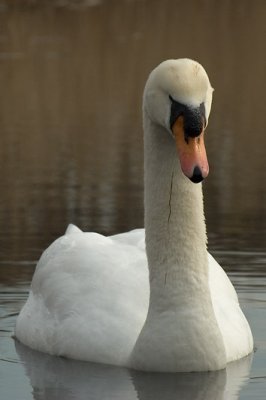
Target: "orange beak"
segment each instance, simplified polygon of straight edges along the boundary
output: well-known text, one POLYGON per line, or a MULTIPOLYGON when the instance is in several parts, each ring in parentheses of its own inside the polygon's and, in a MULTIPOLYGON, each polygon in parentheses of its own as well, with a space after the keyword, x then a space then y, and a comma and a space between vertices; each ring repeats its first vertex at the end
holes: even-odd
POLYGON ((196 183, 200 182, 207 177, 209 172, 209 168, 204 141, 204 129, 199 136, 193 137, 185 137, 184 126, 184 121, 183 116, 179 116, 175 122, 172 127, 172 131, 175 138, 177 150, 182 170, 185 176, 187 176, 192 182, 196 183))

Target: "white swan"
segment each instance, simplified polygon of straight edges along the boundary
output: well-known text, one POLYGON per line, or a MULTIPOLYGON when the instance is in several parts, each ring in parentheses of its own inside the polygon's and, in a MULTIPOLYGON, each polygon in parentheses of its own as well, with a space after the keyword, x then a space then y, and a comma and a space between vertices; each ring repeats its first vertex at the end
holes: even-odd
POLYGON ((27 346, 40 351, 76 359, 126 366, 149 371, 202 371, 223 369, 227 363, 245 356, 253 350, 253 338, 248 324, 240 308, 235 290, 223 270, 206 250, 206 235, 201 184, 195 185, 208 175, 208 165, 203 138, 211 107, 212 90, 207 74, 201 65, 190 59, 166 60, 151 72, 145 87, 143 109, 145 146, 145 213, 146 253, 144 243, 144 230, 138 230, 110 237, 105 237, 95 233, 84 233, 74 226, 70 226, 64 236, 56 240, 43 254, 38 264, 33 278, 29 297, 18 318, 15 331, 16 337, 27 346))

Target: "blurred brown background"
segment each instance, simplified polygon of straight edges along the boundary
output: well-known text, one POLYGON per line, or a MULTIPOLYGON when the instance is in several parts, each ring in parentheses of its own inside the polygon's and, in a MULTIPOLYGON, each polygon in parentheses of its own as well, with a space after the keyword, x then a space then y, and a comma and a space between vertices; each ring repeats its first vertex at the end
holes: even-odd
POLYGON ((148 74, 158 63, 167 58, 189 57, 198 60, 206 68, 215 91, 213 107, 207 137, 207 148, 211 170, 204 186, 207 224, 210 248, 215 250, 264 250, 266 234, 266 104, 266 54, 265 49, 266 27, 266 3, 262 0, 239 0, 235 1, 195 0, 188 1, 170 0, 150 0, 24 1, 0 0, 0 255, 3 262, 36 260, 44 248, 56 237, 63 233, 68 223, 74 223, 84 230, 92 230, 108 234, 143 226, 143 164, 141 110, 142 91, 148 74))

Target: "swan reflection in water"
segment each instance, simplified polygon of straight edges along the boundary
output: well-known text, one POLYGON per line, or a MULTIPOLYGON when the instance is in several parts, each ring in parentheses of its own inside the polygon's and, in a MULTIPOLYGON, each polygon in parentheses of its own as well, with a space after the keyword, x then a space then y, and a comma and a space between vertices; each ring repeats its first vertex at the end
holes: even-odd
POLYGON ((52 356, 34 351, 15 340, 15 344, 18 355, 23 363, 33 389, 33 397, 37 400, 52 400, 60 398, 67 400, 80 399, 110 400, 114 399, 141 400, 175 400, 179 399, 186 400, 217 400, 227 398, 231 400, 238 399, 240 391, 247 381, 252 361, 252 355, 233 363, 228 364, 226 369, 213 372, 187 373, 146 373, 107 365, 83 362, 52 356))

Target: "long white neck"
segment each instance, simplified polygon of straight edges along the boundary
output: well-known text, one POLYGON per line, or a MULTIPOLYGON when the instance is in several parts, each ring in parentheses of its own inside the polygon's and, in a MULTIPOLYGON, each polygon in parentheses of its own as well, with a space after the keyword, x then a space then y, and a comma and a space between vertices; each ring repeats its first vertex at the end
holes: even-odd
POLYGON ((145 214, 146 250, 148 259, 150 283, 150 303, 147 317, 132 354, 131 364, 134 368, 146 370, 169 371, 188 371, 211 370, 223 368, 225 364, 225 351, 221 334, 219 330, 212 305, 208 279, 208 255, 206 247, 206 232, 203 209, 202 186, 191 182, 181 172, 174 141, 169 133, 159 126, 150 121, 144 113, 144 128, 145 136, 144 140, 145 168, 145 214))
MULTIPOLYGON (((145 123, 145 141, 144 145, 145 161, 145 216, 146 246, 150 275, 151 298, 152 302, 157 303, 161 301, 161 297, 153 296, 153 291, 170 285, 172 289, 176 288, 176 302, 187 302, 192 300, 186 294, 188 290, 193 292, 196 297, 198 292, 201 296, 208 291, 208 262, 206 244, 206 231, 203 208, 202 187, 191 182, 182 173, 177 155, 174 141, 170 134, 157 125, 152 124, 147 118, 145 123)), ((166 290, 162 290, 168 295, 173 295, 166 290)))

